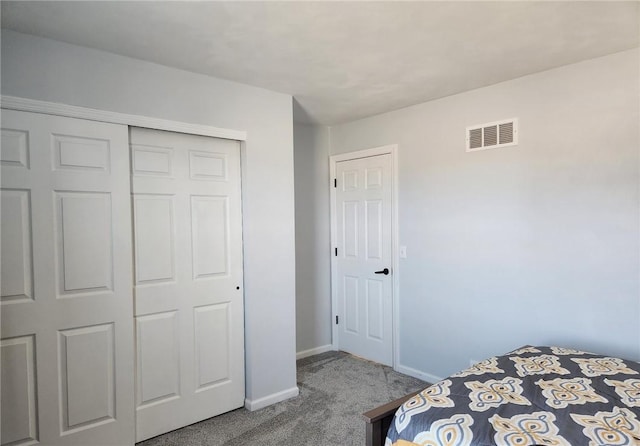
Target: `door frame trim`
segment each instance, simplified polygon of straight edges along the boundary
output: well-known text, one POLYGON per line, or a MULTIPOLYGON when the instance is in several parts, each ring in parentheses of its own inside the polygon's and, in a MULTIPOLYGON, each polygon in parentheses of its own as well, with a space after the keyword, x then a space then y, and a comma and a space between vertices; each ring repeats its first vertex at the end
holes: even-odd
POLYGON ((247 141, 247 132, 238 130, 226 129, 205 125, 195 124, 158 118, 102 110, 59 103, 12 96, 2 95, 0 99, 0 108, 68 117, 138 127, 182 133, 243 141, 247 141))
POLYGON ((330 156, 330 176, 329 180, 330 194, 330 223, 331 299, 332 350, 339 350, 339 331, 335 321, 338 306, 335 280, 337 276, 337 264, 334 250, 337 246, 336 195, 334 184, 338 162, 381 155, 390 154, 392 162, 392 185, 391 202, 392 214, 391 230, 392 246, 391 250, 392 272, 392 350, 393 365, 394 371, 399 365, 399 322, 399 265, 398 248, 399 244, 398 207, 398 144, 387 145, 330 156))

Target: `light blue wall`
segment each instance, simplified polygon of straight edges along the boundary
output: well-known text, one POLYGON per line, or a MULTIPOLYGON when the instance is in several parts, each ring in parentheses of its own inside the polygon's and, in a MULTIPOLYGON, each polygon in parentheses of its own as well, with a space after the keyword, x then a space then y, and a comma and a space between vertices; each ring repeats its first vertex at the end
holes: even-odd
POLYGON ((295 260, 292 97, 286 95, 99 51, 9 31, 2 31, 2 94, 118 112, 246 131, 248 136, 243 155, 243 216, 245 300, 246 396, 252 402, 282 396, 296 390, 295 338, 295 260))
POLYGON ((399 144, 399 243, 408 247, 408 257, 400 261, 400 365, 441 378, 469 365, 469 361, 505 352, 525 344, 547 344, 568 346, 640 360, 639 219, 639 51, 625 51, 331 128, 331 155, 390 144, 399 144), (515 117, 520 118, 519 146, 465 154, 465 127, 515 117))

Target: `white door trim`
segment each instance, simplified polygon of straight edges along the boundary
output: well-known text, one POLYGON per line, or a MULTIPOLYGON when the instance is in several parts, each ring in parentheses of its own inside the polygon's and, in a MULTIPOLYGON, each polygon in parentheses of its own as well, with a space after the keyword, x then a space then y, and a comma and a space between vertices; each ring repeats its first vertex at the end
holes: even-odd
POLYGON ((397 368, 399 364, 398 318, 399 314, 399 263, 398 250, 399 240, 398 217, 398 144, 394 144, 330 156, 330 201, 331 241, 330 253, 331 261, 331 269, 332 347, 334 351, 339 349, 339 331, 335 322, 338 306, 336 288, 334 281, 337 276, 337 264, 334 251, 337 246, 336 191, 334 184, 338 162, 387 154, 391 154, 392 164, 392 258, 392 298, 393 306, 392 323, 393 369, 397 368))
POLYGON ((76 106, 66 104, 2 95, 0 99, 0 108, 55 115, 95 121, 161 130, 242 141, 247 141, 246 131, 219 128, 205 125, 194 124, 139 115, 128 114, 76 106))

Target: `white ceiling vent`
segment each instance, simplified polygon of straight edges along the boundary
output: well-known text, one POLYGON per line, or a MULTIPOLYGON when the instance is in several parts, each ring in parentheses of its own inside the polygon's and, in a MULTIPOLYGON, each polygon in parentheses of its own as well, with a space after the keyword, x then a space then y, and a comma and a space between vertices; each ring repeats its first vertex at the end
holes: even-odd
POLYGON ((466 150, 468 152, 493 148, 517 145, 518 123, 517 117, 507 120, 499 121, 475 126, 467 127, 466 150))

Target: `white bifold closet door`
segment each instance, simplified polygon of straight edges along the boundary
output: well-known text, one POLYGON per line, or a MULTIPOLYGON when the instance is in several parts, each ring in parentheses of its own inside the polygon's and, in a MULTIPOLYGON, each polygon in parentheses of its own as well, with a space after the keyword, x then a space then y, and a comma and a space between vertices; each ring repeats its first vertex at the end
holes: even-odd
POLYGON ((0 157, 1 179, 1 366, 1 445, 131 445, 134 440, 134 351, 132 305, 131 207, 130 202, 128 138, 126 126, 108 124, 40 114, 3 110, 0 157))
POLYGON ((244 355, 240 146, 236 141, 136 128, 130 128, 134 224, 136 361, 136 437, 139 441, 241 407, 244 403, 244 355))

